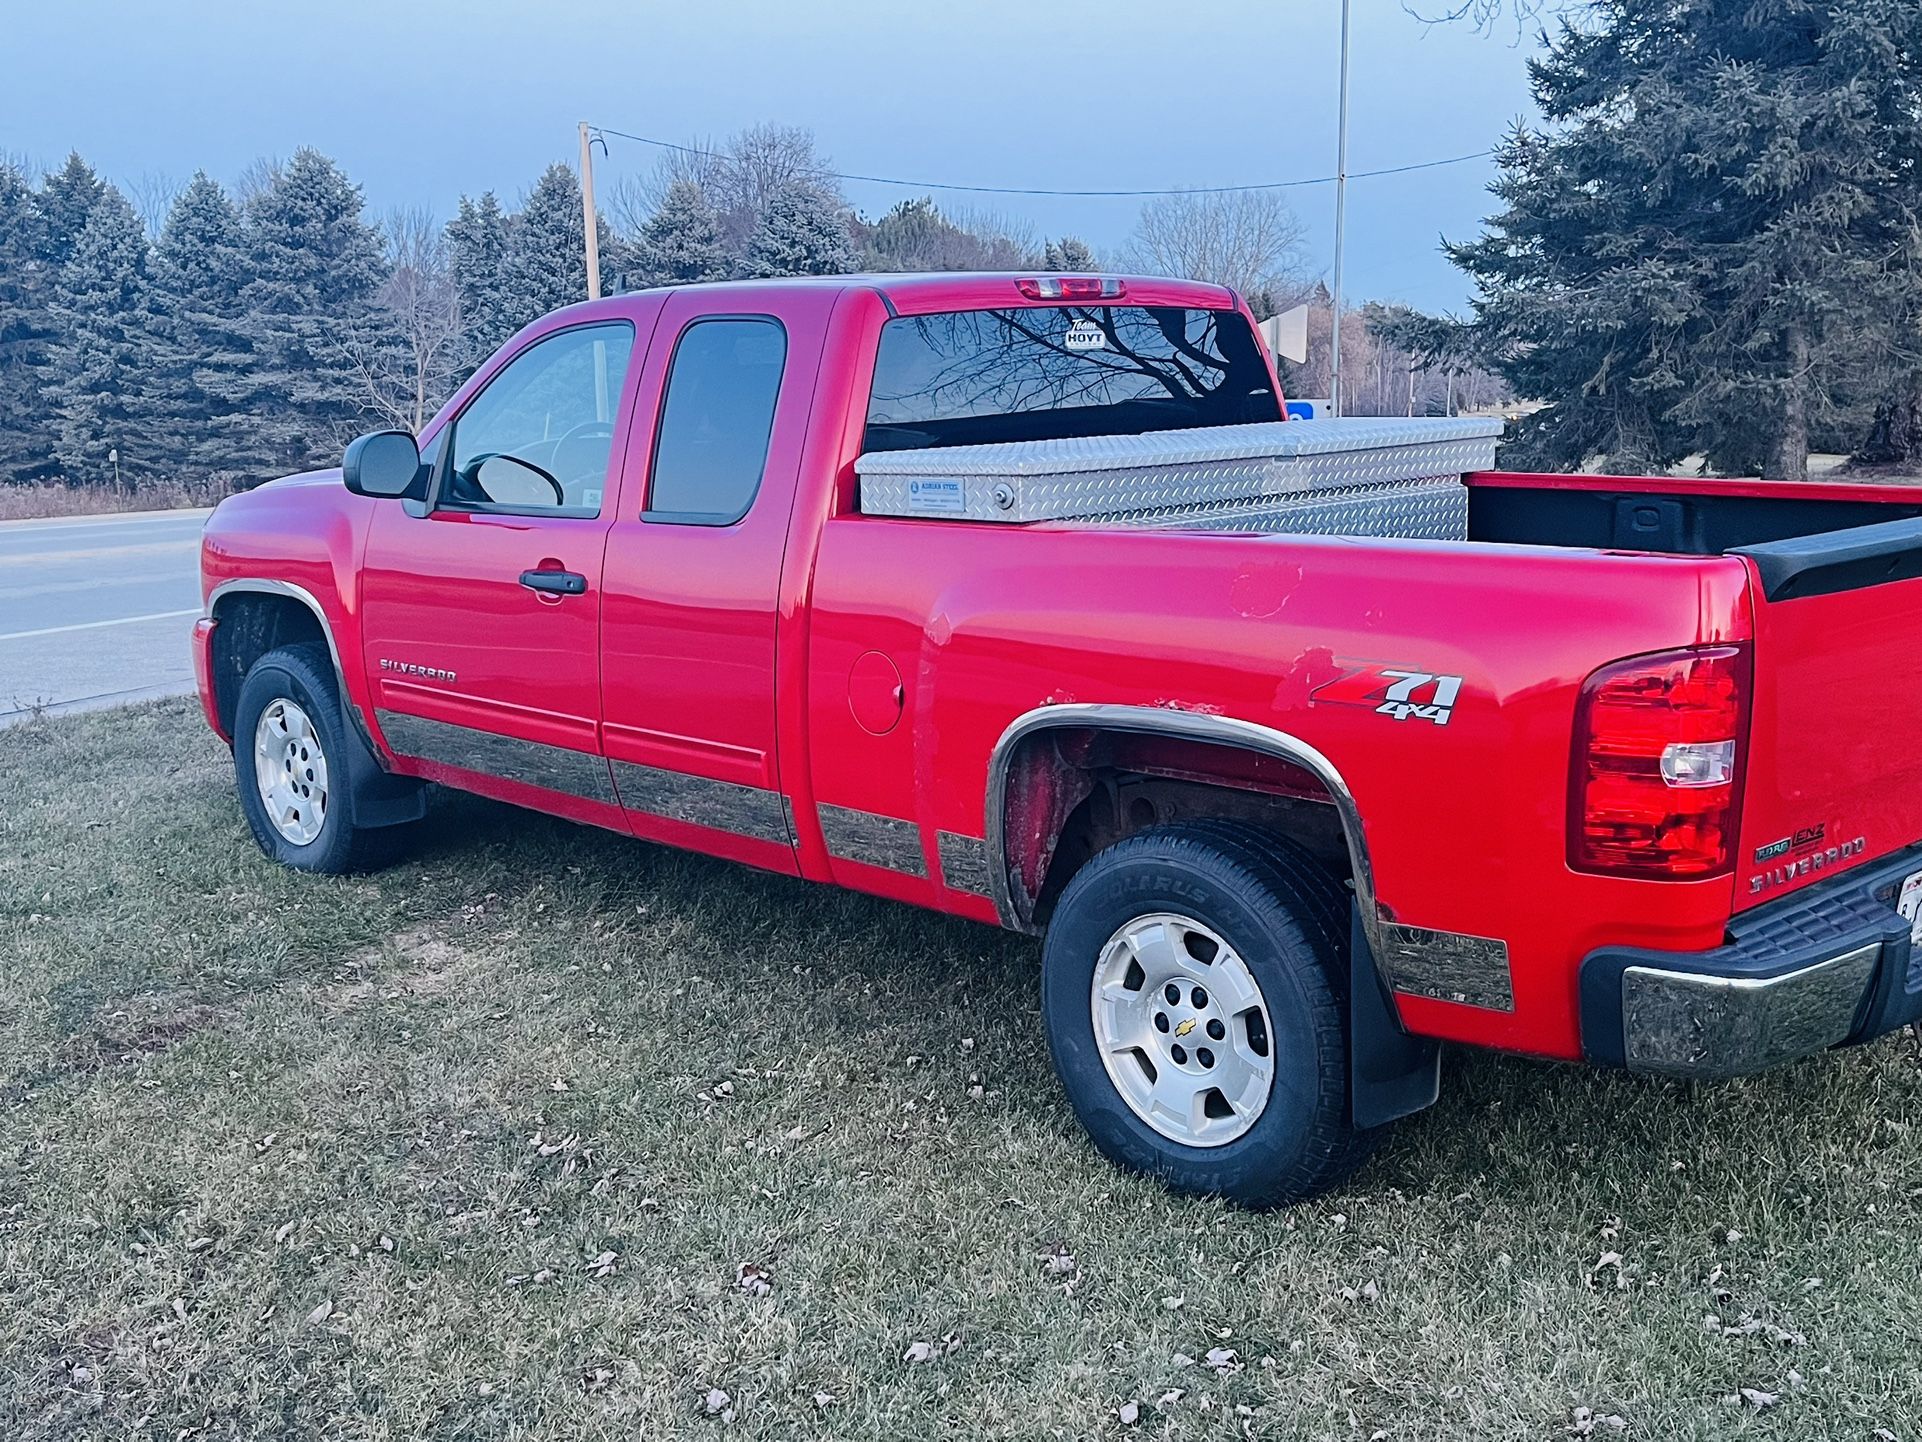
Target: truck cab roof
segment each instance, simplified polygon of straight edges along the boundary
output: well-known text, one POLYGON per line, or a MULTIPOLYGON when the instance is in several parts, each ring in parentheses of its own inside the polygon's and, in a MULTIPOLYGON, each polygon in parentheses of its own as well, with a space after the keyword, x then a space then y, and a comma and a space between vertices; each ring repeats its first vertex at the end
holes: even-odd
POLYGON ((670 291, 702 292, 733 297, 801 289, 839 291, 863 289, 878 293, 894 313, 909 315, 995 307, 1070 304, 1104 304, 1170 306, 1203 309, 1231 309, 1239 299, 1230 288, 1197 281, 1102 273, 1103 278, 1119 282, 1122 294, 1099 301, 1031 299, 1016 289, 1019 281, 1048 273, 1036 271, 882 273, 878 272, 706 282, 648 288, 569 307, 561 313, 573 319, 624 313, 620 303, 635 296, 657 296, 670 291))

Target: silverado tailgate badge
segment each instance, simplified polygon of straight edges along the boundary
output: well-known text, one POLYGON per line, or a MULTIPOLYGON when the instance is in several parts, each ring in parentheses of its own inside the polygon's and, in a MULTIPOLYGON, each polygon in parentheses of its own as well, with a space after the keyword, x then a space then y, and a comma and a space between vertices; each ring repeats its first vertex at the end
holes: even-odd
POLYGON ((1440 726, 1448 724, 1464 678, 1397 666, 1380 666, 1373 663, 1341 662, 1350 668, 1342 678, 1319 687, 1309 695, 1311 703, 1363 706, 1397 721, 1423 719, 1440 726))

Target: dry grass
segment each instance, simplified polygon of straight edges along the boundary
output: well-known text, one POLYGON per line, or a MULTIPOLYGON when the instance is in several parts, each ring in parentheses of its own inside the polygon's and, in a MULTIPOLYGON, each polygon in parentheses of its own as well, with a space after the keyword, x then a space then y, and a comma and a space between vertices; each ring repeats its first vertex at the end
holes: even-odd
POLYGON ((235 490, 231 486, 210 482, 143 483, 137 490, 123 492, 101 487, 77 487, 58 484, 30 485, 0 484, 0 521, 177 509, 214 505, 235 490))
POLYGON ((1054 1087, 1037 1018, 1033 946, 980 928, 703 861, 458 797, 439 803, 410 862, 378 877, 329 882, 272 869, 248 842, 229 795, 228 761, 184 702, 0 732, 0 1432, 8 1438, 899 1438, 908 1436, 1383 1438, 1917 1438, 1922 1408, 1922 1072, 1907 1041, 1893 1041, 1734 1087, 1701 1090, 1493 1057, 1451 1056, 1442 1105, 1405 1125, 1344 1193, 1265 1217, 1168 1195, 1094 1157, 1054 1087), (766 1269, 772 1290, 736 1284, 743 1263, 766 1269))

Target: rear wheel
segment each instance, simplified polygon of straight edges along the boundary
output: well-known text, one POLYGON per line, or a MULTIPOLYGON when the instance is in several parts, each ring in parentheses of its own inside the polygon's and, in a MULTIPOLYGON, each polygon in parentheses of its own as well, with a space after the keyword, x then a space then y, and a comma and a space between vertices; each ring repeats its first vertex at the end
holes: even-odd
POLYGON ((348 736, 330 659, 324 647, 304 643, 268 652, 248 670, 237 700, 234 729, 234 758, 239 801, 256 841, 270 858, 297 869, 336 874, 367 869, 391 859, 396 839, 394 828, 356 828, 351 819, 348 736))
POLYGON ((1044 1013, 1056 1066, 1078 1114, 1104 1155, 1186 1191, 1216 1194, 1256 1207, 1306 1199, 1337 1184, 1367 1155, 1371 1136, 1351 1125, 1345 996, 1347 897, 1339 882, 1301 849, 1251 828, 1224 822, 1200 822, 1146 830, 1098 854, 1074 877, 1060 899, 1048 930, 1043 962, 1044 1013))

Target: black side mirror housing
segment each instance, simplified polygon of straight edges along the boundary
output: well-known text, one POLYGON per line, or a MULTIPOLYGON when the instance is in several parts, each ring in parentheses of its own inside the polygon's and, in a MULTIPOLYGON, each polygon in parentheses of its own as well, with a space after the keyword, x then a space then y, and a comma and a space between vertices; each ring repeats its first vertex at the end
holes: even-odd
POLYGON ((405 430, 384 430, 360 436, 347 447, 342 464, 343 480, 348 490, 358 495, 387 499, 402 498, 425 499, 426 472, 415 437, 405 430))

